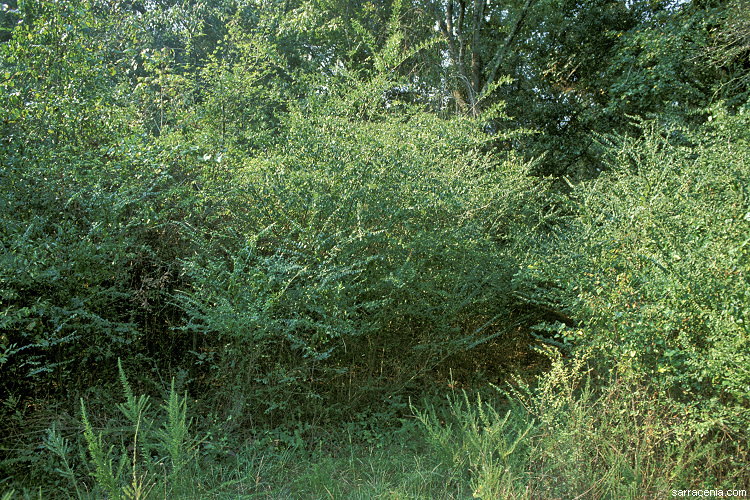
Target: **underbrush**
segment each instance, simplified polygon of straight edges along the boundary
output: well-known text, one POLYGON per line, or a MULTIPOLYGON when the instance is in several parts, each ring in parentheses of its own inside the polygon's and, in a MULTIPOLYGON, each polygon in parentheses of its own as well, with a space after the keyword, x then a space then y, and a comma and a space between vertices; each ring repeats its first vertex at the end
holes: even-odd
POLYGON ((416 413, 426 432, 426 438, 446 466, 479 498, 589 498, 593 499, 642 498, 668 498, 673 490, 711 489, 716 490, 746 489, 748 485, 747 448, 742 442, 743 436, 702 436, 695 432, 684 432, 686 416, 678 413, 668 395, 661 393, 646 379, 630 375, 599 377, 588 364, 585 355, 567 361, 555 352, 552 368, 534 387, 524 384, 503 392, 508 396, 506 409, 500 410, 483 402, 479 396, 474 404, 466 393, 449 396, 449 413, 433 409, 416 413))
POLYGON ((125 401, 118 406, 125 418, 108 422, 105 429, 95 431, 82 404, 80 429, 67 438, 52 423, 42 443, 48 469, 59 481, 47 479, 48 487, 6 498, 71 498, 303 498, 526 499, 571 498, 602 499, 637 498, 670 498, 672 490, 734 490, 748 488, 747 449, 721 435, 704 436, 684 431, 686 416, 675 412, 668 395, 661 394, 642 378, 597 375, 585 355, 567 359, 549 348, 546 354, 552 358, 552 369, 531 385, 518 381, 506 390, 499 388, 470 393, 453 389, 444 400, 438 397, 412 402, 412 413, 389 422, 371 418, 317 429, 317 438, 311 442, 288 443, 269 430, 243 442, 221 432, 218 427, 199 438, 188 417, 189 403, 172 389, 159 414, 152 411, 148 397, 134 395, 122 369, 120 378, 125 401))
POLYGON ((517 278, 523 290, 533 290, 530 299, 542 304, 559 304, 579 323, 539 325, 541 330, 555 336, 563 350, 590 352, 599 373, 625 378, 647 379, 649 388, 673 404, 672 412, 686 416, 674 422, 680 432, 710 438, 722 435, 738 441, 738 448, 746 451, 750 416, 750 359, 748 318, 750 207, 747 113, 729 116, 717 110, 710 124, 697 132, 661 130, 654 122, 641 124, 645 136, 640 140, 624 137, 600 138, 610 157, 610 169, 596 180, 575 185, 567 195, 571 211, 563 228, 545 241, 540 239, 517 278), (677 139, 686 135, 697 145, 687 148, 677 139))

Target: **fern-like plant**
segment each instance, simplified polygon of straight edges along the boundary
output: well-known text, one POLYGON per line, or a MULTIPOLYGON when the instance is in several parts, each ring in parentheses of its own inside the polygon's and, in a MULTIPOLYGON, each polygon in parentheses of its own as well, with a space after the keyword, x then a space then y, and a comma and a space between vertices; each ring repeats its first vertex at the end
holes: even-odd
POLYGON ((522 473, 527 462, 529 435, 535 423, 524 421, 522 413, 509 411, 502 417, 493 406, 482 402, 481 395, 477 395, 477 403, 472 405, 465 390, 462 397, 449 397, 450 421, 443 423, 434 410, 419 411, 412 408, 417 418, 425 428, 427 440, 442 458, 443 462, 450 467, 459 477, 470 478, 471 487, 476 498, 515 498, 523 489, 522 473))
MULTIPOLYGON (((113 444, 108 447, 103 432, 96 432, 88 416, 85 403, 81 399, 81 417, 83 433, 88 450, 88 462, 92 469, 90 473, 99 489, 111 499, 126 498, 132 500, 147 498, 156 485, 160 483, 160 489, 178 496, 185 486, 185 466, 195 459, 200 441, 190 436, 188 429, 192 421, 187 419, 187 394, 181 397, 176 393, 174 379, 171 386, 169 397, 162 407, 166 416, 161 427, 156 429, 157 418, 150 414, 151 403, 148 395, 135 395, 119 360, 118 368, 125 401, 117 405, 127 421, 132 440, 129 446, 119 451, 119 460, 115 460, 116 448, 113 444)), ((71 445, 52 425, 44 442, 44 446, 61 460, 63 466, 57 469, 60 474, 70 481, 78 498, 87 498, 70 462, 71 445)))
POLYGON ((123 451, 119 465, 115 471, 111 456, 115 446, 111 446, 105 451, 101 433, 95 434, 93 427, 88 418, 82 398, 81 405, 82 421, 84 428, 84 436, 88 445, 91 463, 94 467, 92 474, 97 483, 108 495, 112 500, 117 500, 121 498, 121 490, 119 484, 126 461, 126 455, 123 451))
POLYGON ((52 427, 47 430, 47 434, 43 441, 43 447, 58 457, 59 457, 62 463, 62 467, 55 470, 70 481, 76 493, 77 499, 85 498, 82 492, 75 474, 68 457, 72 450, 70 442, 59 433, 54 422, 52 427))

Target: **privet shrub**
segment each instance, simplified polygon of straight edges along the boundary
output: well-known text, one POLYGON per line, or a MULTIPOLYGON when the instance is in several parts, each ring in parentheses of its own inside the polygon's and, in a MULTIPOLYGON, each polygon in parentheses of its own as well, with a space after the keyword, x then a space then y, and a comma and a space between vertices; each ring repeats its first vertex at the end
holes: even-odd
POLYGON ((562 230, 547 244, 542 243, 516 279, 525 289, 549 282, 558 283, 546 297, 580 321, 579 328, 562 328, 559 340, 594 352, 601 369, 618 369, 649 378, 654 387, 665 393, 691 418, 684 425, 701 435, 724 431, 740 440, 733 442, 745 450, 750 420, 750 375, 746 368, 750 359, 748 320, 748 235, 750 231, 750 191, 748 187, 748 158, 747 115, 723 116, 717 110, 712 121, 696 134, 659 129, 656 123, 644 123, 644 140, 621 138, 602 139, 610 154, 611 168, 597 179, 574 187, 569 198, 573 212, 567 219, 567 230, 562 230))
POLYGON ((514 229, 542 219, 539 200, 547 183, 526 177, 523 165, 500 161, 478 149, 485 139, 478 123, 463 118, 445 122, 415 108, 393 112, 377 106, 383 89, 348 82, 338 98, 333 89, 309 96, 281 118, 283 137, 260 156, 238 159, 225 170, 220 184, 207 178, 202 188, 224 204, 215 208, 224 221, 213 231, 195 230, 198 253, 184 263, 184 273, 194 288, 179 299, 190 320, 183 330, 195 339, 197 361, 207 368, 204 384, 219 387, 217 408, 270 424, 295 414, 317 419, 346 402, 350 411, 360 402, 368 402, 387 386, 392 391, 418 380, 451 354, 483 342, 512 311, 515 303, 509 286, 516 267, 514 229), (361 102, 369 102, 368 120, 355 119, 361 102))
POLYGON ((0 398, 9 401, 53 395, 74 396, 77 390, 94 385, 101 375, 112 374, 117 356, 127 354, 129 362, 153 361, 155 357, 176 358, 175 340, 167 325, 176 323, 178 311, 167 302, 168 293, 176 284, 175 257, 185 251, 176 222, 189 221, 194 209, 187 173, 194 153, 161 146, 142 133, 138 112, 128 91, 135 54, 128 41, 137 39, 134 24, 123 21, 120 12, 98 17, 89 2, 60 3, 26 2, 12 39, 0 46, 4 78, 0 84, 0 100, 3 112, 0 181, 0 259, 0 302, 3 312, 0 321, 0 398))
POLYGON ((165 171, 164 159, 155 156, 136 158, 126 148, 118 158, 106 161, 99 157, 77 158, 65 153, 29 153, 4 173, 6 177, 15 176, 3 198, 13 209, 0 220, 4 249, 0 283, 5 314, 0 319, 0 329, 3 333, 3 391, 30 393, 55 391, 75 380, 79 383, 110 369, 114 359, 126 352, 132 361, 138 356, 172 356, 171 348, 180 341, 173 338, 166 322, 177 320, 177 312, 168 302, 168 293, 175 285, 179 274, 174 265, 174 258, 185 251, 176 223, 191 216, 173 200, 191 192, 174 184, 174 177, 165 171), (36 177, 49 179, 44 192, 32 186, 36 177))

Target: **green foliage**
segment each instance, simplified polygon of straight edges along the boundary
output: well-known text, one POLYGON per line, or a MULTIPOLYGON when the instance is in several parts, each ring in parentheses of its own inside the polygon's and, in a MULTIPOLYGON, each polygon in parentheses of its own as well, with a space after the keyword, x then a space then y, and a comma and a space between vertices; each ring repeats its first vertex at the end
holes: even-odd
POLYGON ((37 391, 53 392, 79 376, 87 377, 87 368, 114 359, 123 352, 148 356, 150 352, 163 351, 176 341, 167 335, 165 343, 159 344, 153 336, 162 335, 161 326, 152 324, 157 313, 170 319, 166 293, 175 277, 170 260, 181 251, 174 219, 185 217, 183 208, 175 203, 176 194, 189 188, 172 185, 174 177, 167 172, 170 152, 150 150, 140 152, 125 146, 117 159, 105 160, 94 155, 77 157, 65 152, 37 153, 25 156, 2 173, 5 180, 3 198, 9 209, 1 219, 5 264, 1 270, 4 314, 0 321, 0 328, 3 332, 3 371, 16 377, 4 376, 5 390, 13 392, 31 383, 37 391), (40 183, 47 183, 40 193, 40 183), (135 170, 141 171, 128 179, 135 170))
POLYGON ((70 481, 75 491, 78 498, 85 498, 82 492, 81 487, 78 481, 70 459, 69 458, 72 452, 72 447, 70 441, 60 434, 57 429, 54 423, 48 430, 43 442, 43 447, 61 460, 61 468, 55 469, 59 474, 70 481))
MULTIPOLYGON (((149 396, 142 395, 136 398, 119 361, 120 380, 126 402, 117 405, 125 418, 127 428, 133 439, 127 446, 123 443, 119 452, 114 444, 106 447, 104 433, 95 431, 81 399, 81 424, 89 455, 88 461, 92 469, 90 473, 98 487, 110 498, 148 498, 151 491, 158 485, 158 489, 176 495, 191 491, 193 486, 185 478, 186 468, 195 462, 200 441, 190 435, 187 417, 187 395, 181 397, 176 393, 173 379, 168 401, 162 406, 166 416, 161 428, 155 429, 156 418, 150 412, 149 396), (118 466, 114 460, 118 453, 120 457, 118 466)), ((85 498, 69 459, 72 449, 67 439, 60 435, 53 425, 49 430, 43 446, 62 461, 62 468, 57 471, 71 481, 79 498, 85 498)))
POLYGON ((731 109, 736 109, 748 101, 749 94, 750 76, 749 68, 746 62, 750 45, 750 14, 748 2, 744 0, 734 0, 714 9, 714 26, 711 26, 710 41, 704 48, 704 55, 711 64, 719 69, 720 79, 716 86, 715 94, 726 100, 731 109))
POLYGON ((569 219, 568 227, 540 249, 522 279, 537 282, 555 279, 561 284, 552 300, 565 305, 582 321, 580 328, 565 329, 559 338, 581 347, 593 349, 603 366, 612 367, 617 360, 629 360, 629 372, 647 374, 656 386, 672 395, 694 418, 690 424, 701 434, 721 428, 742 434, 747 426, 748 411, 747 344, 747 260, 748 208, 746 115, 729 116, 718 113, 708 125, 715 131, 707 141, 685 131, 660 131, 654 123, 644 124, 645 139, 635 141, 627 138, 604 140, 611 153, 611 171, 597 180, 576 186, 571 195, 577 213, 569 219), (688 141, 703 141, 695 150, 682 147, 688 141))
POLYGON ((743 471, 737 469, 726 475, 720 439, 704 440, 683 432, 681 422, 687 418, 675 412, 667 394, 651 392, 642 377, 598 379, 587 365, 586 355, 567 361, 554 351, 547 351, 553 361, 551 370, 543 375, 534 387, 522 382, 510 388, 511 409, 502 417, 493 406, 482 402, 480 397, 474 406, 467 397, 451 399, 444 412, 429 406, 425 411, 413 410, 424 429, 426 439, 452 481, 467 485, 477 498, 556 498, 561 496, 578 495, 588 498, 628 498, 659 495, 678 484, 693 487, 720 489, 736 487, 743 471))
MULTIPOLYGON (((743 105, 744 26, 695 3, 669 8, 661 2, 515 2, 506 7, 460 4, 445 19, 477 14, 455 31, 467 80, 457 85, 436 40, 434 13, 406 2, 121 2, 116 9, 99 0, 71 2, 32 0, 3 11, 0 57, 0 432, 3 437, 2 481, 28 496, 50 492, 132 497, 243 494, 244 480, 210 477, 215 463, 230 470, 244 446, 252 459, 257 494, 266 450, 277 458, 277 474, 290 470, 283 461, 322 448, 338 449, 330 430, 342 426, 356 445, 385 450, 410 397, 434 394, 455 362, 473 385, 504 376, 500 364, 535 364, 526 338, 588 356, 593 378, 582 378, 583 363, 564 370, 557 360, 537 389, 521 388, 512 396, 527 407, 504 416, 480 401, 450 400, 450 429, 428 414, 420 414, 444 463, 418 470, 447 472, 455 483, 412 490, 372 479, 377 494, 423 495, 558 496, 574 491, 595 497, 620 497, 664 487, 666 478, 726 485, 746 472, 748 408, 748 141, 747 105, 743 105), (449 110, 450 91, 459 87, 482 94, 475 120, 449 110), (189 429, 188 392, 207 433, 203 467, 189 429), (571 174, 562 190, 538 173, 571 174), (703 49, 709 42, 730 49, 726 61, 703 49), (151 410, 150 399, 161 390, 165 400, 162 415, 151 410), (707 105, 720 84, 731 102, 707 105), (535 127, 547 135, 526 136, 501 131, 535 127), (692 54, 707 54, 715 66, 695 65, 692 54), (659 114, 652 122, 623 117, 630 113, 659 114), (515 31, 504 46, 495 35, 500 28, 515 31), (497 63, 514 77, 513 83, 494 74, 497 63), (517 118, 506 122, 504 98, 517 118), (121 390, 124 404, 108 403, 121 390), (80 401, 81 421, 70 418, 80 401), (69 422, 82 434, 71 439, 69 422)), ((324 476, 341 465, 333 458, 303 472, 317 485, 280 485, 281 496, 343 492, 324 476)))
POLYGON ((126 98, 119 83, 127 69, 129 50, 125 36, 131 35, 120 16, 113 16, 108 19, 96 17, 87 2, 73 2, 64 6, 55 2, 32 1, 23 3, 22 18, 14 29, 12 39, 0 46, 3 55, 0 67, 4 75, 0 88, 3 103, 4 127, 11 127, 3 142, 18 154, 29 147, 61 145, 78 148, 94 148, 105 145, 113 138, 125 132, 124 102, 126 98))
POLYGON ((219 156, 236 146, 245 152, 251 152, 264 147, 273 140, 274 128, 277 124, 276 110, 283 105, 288 93, 289 79, 284 55, 273 43, 269 43, 270 33, 263 29, 243 31, 238 22, 234 21, 228 25, 229 32, 226 38, 220 42, 217 51, 209 57, 200 75, 205 90, 201 92, 202 103, 197 117, 190 117, 183 127, 196 126, 202 130, 203 134, 195 135, 191 129, 183 128, 184 137, 219 156))
POLYGON ((606 113, 614 120, 624 120, 625 115, 649 116, 657 113, 666 119, 667 115, 689 117, 689 112, 707 106, 712 95, 711 86, 716 77, 715 70, 708 64, 695 64, 702 48, 708 44, 707 26, 711 24, 710 13, 697 9, 684 8, 675 12, 661 11, 654 14, 646 24, 617 35, 613 59, 609 65, 607 79, 610 83, 607 91, 610 96, 606 113))
MULTIPOLYGON (((280 141, 259 158, 231 159, 232 171, 222 171, 220 184, 206 178, 203 188, 214 199, 223 199, 221 229, 215 232, 195 231, 198 254, 183 267, 195 289, 181 300, 190 320, 184 330, 201 339, 197 359, 225 377, 226 398, 252 408, 283 415, 320 412, 345 395, 333 386, 315 380, 369 378, 378 373, 397 384, 427 371, 450 355, 482 342, 490 327, 513 307, 508 288, 514 269, 513 256, 497 241, 510 240, 516 225, 542 218, 535 203, 547 184, 522 177, 524 168, 512 163, 500 164, 491 156, 475 151, 484 141, 477 123, 464 119, 447 122, 413 108, 394 112, 383 106, 382 92, 392 84, 376 80, 341 89, 331 88, 293 106, 280 123, 280 141)), ((368 384, 347 388, 348 397, 361 397, 368 384)))
MULTIPOLYGON (((94 470, 92 474, 99 486, 105 491, 108 496, 117 499, 121 498, 119 484, 126 461, 127 457, 123 451, 119 467, 115 471, 111 457, 114 446, 112 446, 107 450, 103 449, 102 439, 102 435, 96 436, 92 427, 88 420, 82 399, 81 404, 81 418, 84 429, 84 435, 88 444, 89 451, 94 470)), ((140 414, 139 412, 136 427, 140 422, 140 414)))
POLYGON ((175 390, 175 382, 173 378, 168 400, 164 408, 167 413, 167 418, 162 427, 156 433, 162 449, 167 450, 171 459, 173 479, 179 477, 183 469, 188 463, 195 451, 197 445, 188 434, 188 430, 192 422, 187 420, 187 393, 181 399, 175 390))
POLYGON ((5 77, 0 86, 6 131, 0 144, 3 152, 0 229, 3 250, 0 289, 3 313, 0 319, 0 370, 3 374, 2 397, 43 397, 64 392, 72 401, 98 380, 111 378, 116 357, 125 356, 134 365, 170 359, 166 366, 185 356, 184 341, 169 330, 181 315, 167 295, 179 280, 174 258, 190 252, 179 228, 205 219, 206 205, 194 196, 202 153, 191 147, 160 142, 143 132, 173 127, 186 100, 178 100, 173 94, 186 80, 173 74, 168 53, 138 52, 133 45, 139 28, 123 14, 102 18, 94 4, 26 3, 27 7, 42 10, 23 19, 12 40, 2 46, 5 77), (166 117, 154 128, 154 119, 166 109, 166 117), (155 93, 162 99, 154 104, 144 97, 155 93), (60 51, 68 56, 63 64, 60 51))
POLYGON ((417 418, 424 426, 428 442, 439 455, 442 461, 458 472, 458 477, 464 480, 470 479, 471 490, 476 498, 509 498, 518 496, 527 486, 521 475, 516 475, 519 471, 524 469, 527 459, 528 434, 535 425, 519 419, 519 412, 508 411, 504 417, 500 416, 493 406, 483 403, 479 394, 475 406, 468 400, 468 395, 464 392, 462 402, 459 397, 449 398, 450 421, 444 422, 440 420, 434 410, 430 408, 423 412, 415 411, 417 418))
POLYGON ((629 116, 656 118, 676 124, 683 123, 695 125, 704 121, 703 109, 720 98, 726 100, 726 106, 736 110, 747 99, 741 60, 745 50, 743 21, 729 21, 728 16, 744 19, 741 4, 718 2, 716 9, 699 2, 671 2, 599 0, 595 1, 555 0, 537 4, 535 19, 529 22, 535 28, 519 41, 515 57, 509 57, 502 69, 514 79, 514 84, 498 89, 497 98, 507 101, 506 112, 514 120, 497 124, 497 130, 531 129, 540 132, 513 143, 499 141, 504 147, 520 150, 526 158, 541 157, 536 167, 539 174, 586 180, 594 178, 608 165, 596 138, 597 134, 625 134, 636 136, 640 129, 631 126, 629 116), (724 71, 716 67, 726 64, 724 71))
POLYGON ((536 17, 530 22, 533 28, 519 42, 515 57, 511 57, 503 67, 504 71, 514 79, 514 84, 499 90, 498 97, 507 100, 507 113, 513 117, 513 121, 498 124, 498 130, 523 127, 540 132, 524 138, 511 146, 528 158, 541 157, 537 165, 537 174, 560 176, 566 175, 573 179, 593 177, 601 166, 599 155, 592 143, 591 132, 603 129, 609 131, 619 124, 603 113, 613 95, 607 90, 612 81, 604 78, 609 67, 619 54, 615 49, 618 38, 641 23, 648 24, 637 12, 636 8, 627 8, 623 2, 608 0, 587 1, 569 0, 557 0, 538 3, 536 17))
MULTIPOLYGON (((526 167, 480 151, 488 145, 480 123, 468 119, 442 120, 415 105, 390 101, 387 93, 399 84, 387 70, 410 56, 400 54, 397 9, 391 18, 391 40, 380 51, 371 43, 380 72, 363 77, 341 68, 340 79, 297 78, 307 93, 302 97, 277 90, 289 84, 281 53, 259 33, 243 33, 233 24, 222 52, 206 68, 203 76, 213 85, 201 107, 203 162, 197 178, 201 198, 210 206, 199 226, 189 226, 193 256, 183 260, 183 279, 191 285, 176 295, 188 321, 179 329, 192 339, 203 387, 217 387, 210 413, 241 422, 286 426, 290 417, 319 420, 348 400, 372 401, 386 387, 397 387, 421 377, 451 355, 482 343, 499 325, 496 320, 511 313, 514 301, 508 290, 514 267, 514 256, 508 249, 517 226, 545 223, 539 200, 548 184, 525 177, 526 167)), ((176 131, 159 139, 172 145, 190 131, 176 131)))
MULTIPOLYGON (((592 498, 618 498, 654 494, 667 490, 675 484, 693 484, 703 487, 710 481, 712 471, 722 468, 716 452, 719 440, 707 443, 679 431, 681 416, 673 413, 672 404, 666 394, 651 392, 640 374, 627 378, 596 379, 588 368, 586 356, 578 357, 567 363, 556 354, 551 370, 544 376, 534 391, 524 384, 512 392, 537 422, 538 426, 533 433, 530 465, 534 475, 534 489, 544 496, 553 496, 573 491, 583 493, 592 498)), ((734 485, 735 478, 725 478, 724 486, 734 485)))

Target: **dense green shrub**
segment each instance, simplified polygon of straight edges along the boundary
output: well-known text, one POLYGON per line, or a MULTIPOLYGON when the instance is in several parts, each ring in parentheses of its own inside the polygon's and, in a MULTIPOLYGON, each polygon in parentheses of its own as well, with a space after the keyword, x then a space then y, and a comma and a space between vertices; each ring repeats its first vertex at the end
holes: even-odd
POLYGON ((201 341, 196 344, 198 360, 213 369, 222 399, 256 420, 296 414, 317 415, 334 410, 340 402, 369 401, 372 388, 394 388, 419 378, 454 352, 466 350, 497 330, 516 304, 509 285, 515 271, 514 230, 543 219, 539 203, 547 184, 526 177, 524 167, 512 162, 501 163, 491 155, 477 152, 484 139, 479 123, 466 119, 442 120, 414 108, 392 112, 381 106, 382 87, 352 81, 342 89, 340 98, 333 89, 306 97, 281 118, 278 142, 258 157, 229 159, 218 182, 207 177, 202 188, 223 205, 215 208, 224 221, 215 231, 195 230, 198 253, 184 265, 193 289, 182 301, 190 323, 183 328, 201 341), (365 105, 368 119, 357 118, 365 105))
POLYGON ((10 209, 1 219, 4 266, 0 272, 5 313, 0 323, 6 352, 2 369, 16 376, 5 378, 6 391, 29 380, 35 391, 69 386, 71 380, 87 373, 93 375, 121 354, 170 356, 169 348, 174 342, 165 322, 178 318, 168 302, 167 294, 176 284, 179 274, 173 260, 184 251, 177 223, 190 216, 188 204, 181 206, 177 200, 191 194, 189 186, 180 187, 167 170, 170 152, 155 150, 137 153, 125 146, 116 159, 103 159, 94 155, 76 156, 62 152, 27 154, 3 172, 5 191, 2 198, 10 209), (38 183, 46 179, 43 189, 38 183))
MULTIPOLYGON (((189 251, 180 235, 179 224, 196 214, 190 184, 191 162, 198 163, 198 155, 188 148, 173 148, 156 144, 152 137, 143 134, 138 111, 127 90, 130 83, 131 27, 120 15, 98 17, 89 3, 29 2, 11 40, 0 47, 4 79, 0 82, 2 121, 0 192, 3 208, 0 212, 0 306, 0 392, 4 436, 23 431, 23 420, 33 408, 49 408, 59 403, 70 411, 77 395, 108 390, 107 378, 115 374, 116 358, 122 356, 127 365, 168 370, 171 363, 178 364, 187 349, 168 327, 179 321, 180 311, 169 302, 169 292, 179 284, 175 258, 189 251)), ((28 456, 3 459, 3 466, 24 461, 28 456)), ((25 470, 15 464, 14 473, 25 470)), ((150 381, 147 374, 139 383, 150 381)))
POLYGON ((559 338, 581 348, 593 350, 604 368, 626 359, 630 372, 648 375, 656 386, 667 392, 692 417, 687 425, 702 433, 722 429, 742 435, 748 428, 750 381, 746 367, 748 363, 748 236, 750 228, 750 192, 747 185, 748 169, 747 115, 726 116, 715 110, 711 121, 699 132, 660 130, 655 123, 643 123, 645 139, 635 141, 627 138, 602 139, 610 153, 611 169, 596 180, 575 186, 569 197, 575 211, 567 220, 567 227, 538 252, 518 279, 523 283, 558 282, 550 299, 566 309, 580 321, 580 328, 564 328, 559 338), (698 146, 685 147, 691 141, 698 146))
MULTIPOLYGON (((176 376, 195 401, 202 427, 212 432, 204 451, 207 458, 233 441, 303 453, 320 443, 321 424, 342 424, 368 446, 388 432, 377 426, 407 412, 407 396, 435 392, 455 363, 463 363, 467 381, 486 384, 482 369, 502 378, 499 358, 513 358, 517 367, 535 353, 527 338, 587 357, 592 383, 582 383, 581 362, 566 372, 558 362, 546 378, 511 395, 528 411, 503 417, 486 406, 453 401, 448 410, 461 425, 450 429, 422 414, 451 474, 485 496, 557 496, 595 484, 591 497, 632 495, 635 487, 656 491, 659 473, 686 479, 703 465, 707 483, 726 484, 746 471, 749 414, 748 261, 750 218, 747 106, 729 116, 720 104, 695 114, 709 119, 697 130, 673 130, 664 123, 695 123, 678 115, 632 125, 638 137, 598 136, 597 154, 610 162, 598 178, 559 189, 514 157, 520 152, 494 150, 492 144, 518 145, 517 136, 489 137, 502 116, 502 103, 484 109, 481 120, 451 115, 438 96, 417 95, 428 83, 397 75, 416 52, 407 50, 397 1, 384 34, 375 38, 361 23, 351 25, 359 71, 332 57, 336 50, 290 42, 318 21, 302 10, 223 3, 212 19, 197 19, 207 5, 163 10, 159 2, 135 3, 114 11, 98 0, 71 2, 31 0, 12 10, 13 33, 0 44, 0 426, 3 435, 0 483, 59 491, 71 486, 83 497, 80 480, 88 462, 103 492, 143 496, 156 481, 149 451, 172 452, 175 473, 181 465, 166 430, 146 445, 128 431, 97 436, 97 429, 124 411, 129 428, 149 430, 146 394, 163 392, 173 421, 186 420, 186 403, 164 381, 176 376), (40 430, 72 420, 81 396, 85 404, 81 420, 90 454, 77 456, 54 427, 45 444, 58 458, 38 453, 40 430), (105 441, 110 437, 133 443, 130 491, 105 441), (121 380, 128 403, 111 405, 118 358, 132 376, 121 380), (477 347, 495 352, 491 360, 472 359, 477 347), (529 489, 522 493, 514 480, 529 476, 529 489), (528 415, 538 420, 528 434, 523 433, 528 415), (446 438, 457 428, 462 438, 451 444, 446 438), (513 335, 510 354, 498 345, 513 335)), ((185 426, 170 423, 177 444, 185 426)))

